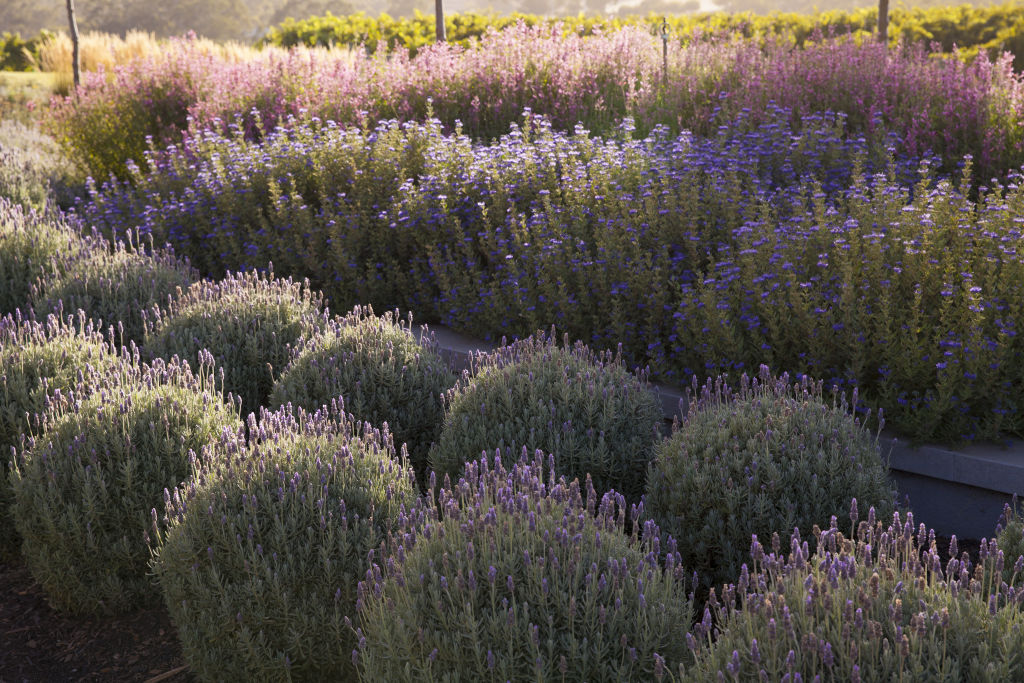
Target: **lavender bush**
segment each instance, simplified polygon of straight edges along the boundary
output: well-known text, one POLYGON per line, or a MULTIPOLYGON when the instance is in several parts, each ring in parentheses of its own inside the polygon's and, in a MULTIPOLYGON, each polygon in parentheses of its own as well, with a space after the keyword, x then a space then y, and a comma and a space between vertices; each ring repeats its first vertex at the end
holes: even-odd
POLYGON ((9 315, 0 320, 0 464, 0 560, 14 559, 19 553, 20 539, 10 514, 13 494, 8 482, 11 453, 24 447, 26 440, 41 429, 41 418, 50 403, 59 398, 73 400, 71 389, 79 393, 78 399, 94 389, 93 380, 103 376, 105 370, 120 362, 101 332, 79 312, 78 319, 50 316, 44 323, 9 315))
POLYGON ((605 141, 580 131, 568 137, 533 119, 493 145, 474 145, 466 136, 443 136, 439 127, 384 124, 371 132, 322 125, 301 126, 256 145, 213 134, 170 156, 135 186, 109 185, 81 209, 89 220, 114 233, 136 224, 187 253, 235 267, 258 267, 269 260, 312 278, 337 307, 363 303, 415 311, 420 317, 491 339, 525 335, 554 323, 596 349, 622 347, 628 365, 648 365, 654 377, 685 384, 691 377, 752 370, 762 363, 796 374, 808 374, 847 390, 857 385, 867 405, 884 407, 890 425, 918 440, 963 441, 1019 432, 1024 424, 1017 387, 1024 385, 1017 321, 1022 305, 1019 207, 1024 203, 1019 174, 1003 184, 971 189, 969 163, 959 181, 937 178, 932 163, 921 164, 919 180, 910 183, 905 161, 880 171, 877 142, 843 137, 841 116, 809 119, 797 130, 775 109, 775 119, 747 134, 726 130, 709 141, 660 133, 638 142, 625 134, 605 141))
POLYGON ((128 241, 118 240, 111 245, 103 242, 50 277, 40 278, 31 288, 29 302, 39 315, 61 310, 70 311, 81 309, 90 317, 118 329, 117 344, 141 343, 144 336, 145 309, 164 302, 199 278, 198 274, 188 263, 177 258, 172 251, 141 247, 137 235, 128 241))
POLYGON ((689 413, 669 438, 658 444, 647 480, 644 511, 677 540, 684 565, 698 572, 705 590, 735 579, 749 551, 751 535, 768 539, 773 532, 788 533, 797 528, 807 535, 814 525, 825 526, 834 515, 844 514, 853 498, 887 516, 892 510, 894 496, 876 439, 853 417, 845 396, 833 397, 831 404, 824 398, 821 384, 805 379, 792 384, 787 376, 775 377, 763 366, 757 378, 742 376, 739 389, 733 392, 723 380, 709 381, 698 391, 696 381, 690 394, 689 413))
POLYGON ((241 399, 243 415, 256 411, 266 403, 274 384, 274 376, 281 374, 291 358, 293 346, 322 329, 327 322, 321 295, 309 288, 308 283, 275 278, 272 270, 268 273, 229 274, 219 282, 199 281, 182 295, 170 300, 164 308, 154 308, 147 312, 144 352, 147 356, 168 359, 177 356, 195 364, 204 350, 208 350, 224 373, 225 388, 241 399))
POLYGON ((250 446, 230 432, 206 450, 197 477, 166 496, 166 531, 155 537, 153 567, 191 669, 203 680, 308 681, 355 680, 351 651, 357 642, 347 620, 354 611, 357 584, 390 530, 415 512, 414 476, 380 432, 346 417, 284 409, 249 417, 250 446))
POLYGON ((982 540, 978 565, 973 565, 967 552, 958 555, 955 537, 950 546, 950 559, 944 566, 932 532, 922 524, 915 529, 913 516, 895 514, 888 524, 869 509, 866 522, 860 519, 857 504, 849 510, 852 532, 844 536, 835 517, 827 528, 815 531, 818 549, 813 555, 798 533, 791 538, 787 555, 776 534, 768 549, 755 537, 751 545, 751 564, 744 566, 737 583, 725 589, 721 603, 714 597, 690 640, 698 662, 691 674, 696 680, 772 681, 823 680, 878 681, 907 680, 1005 681, 1020 678, 1024 640, 1024 612, 1021 607, 1024 559, 1007 555, 994 540, 982 540), (1000 580, 1009 566, 1010 581, 1000 580))
POLYGON ((271 408, 287 404, 313 411, 341 397, 346 412, 382 428, 385 422, 399 450, 405 445, 416 472, 424 481, 427 474, 427 451, 439 433, 444 418, 442 395, 456 383, 456 376, 438 354, 432 335, 424 334, 418 339, 414 336, 411 317, 403 319, 396 310, 377 317, 371 308, 358 307, 343 318, 332 320, 323 332, 301 342, 297 353, 276 382, 269 398, 271 408))
POLYGON ((650 680, 673 674, 690 660, 684 637, 691 622, 692 604, 685 594, 686 578, 672 542, 666 547, 667 566, 659 565, 658 529, 652 524, 626 531, 625 501, 612 491, 599 501, 592 485, 555 477, 554 466, 540 455, 528 460, 524 458, 509 470, 495 452, 493 469, 486 458, 468 465, 463 480, 439 487, 432 481, 425 515, 405 518, 394 535, 390 554, 376 559, 358 590, 359 650, 353 653, 363 680, 409 681, 435 678, 456 681, 557 680, 588 681, 650 680))
POLYGON ((147 574, 149 534, 154 530, 150 511, 162 502, 165 489, 174 488, 191 475, 196 466, 194 455, 227 431, 242 429, 236 411, 214 385, 211 360, 207 357, 196 375, 183 363, 123 366, 107 371, 112 381, 82 400, 58 404, 42 418, 43 431, 29 440, 14 461, 11 479, 14 491, 13 517, 23 540, 22 553, 28 567, 55 607, 74 613, 116 613, 158 601, 158 594, 147 574))
POLYGON ((630 373, 616 354, 595 353, 579 342, 570 346, 567 336, 560 347, 552 330, 550 336, 540 332, 524 340, 499 348, 491 354, 478 353, 471 358, 471 368, 447 394, 443 428, 429 454, 431 468, 439 475, 459 479, 467 462, 474 462, 484 451, 524 448, 550 453, 559 475, 581 479, 592 478, 594 487, 602 493, 613 488, 632 502, 637 502, 644 491, 646 468, 652 456, 663 416, 658 400, 648 386, 645 373, 630 373))
POLYGON ((21 310, 28 315, 33 283, 41 280, 46 283, 64 273, 72 263, 87 253, 94 244, 72 223, 59 216, 37 212, 0 197, 0 316, 21 310))

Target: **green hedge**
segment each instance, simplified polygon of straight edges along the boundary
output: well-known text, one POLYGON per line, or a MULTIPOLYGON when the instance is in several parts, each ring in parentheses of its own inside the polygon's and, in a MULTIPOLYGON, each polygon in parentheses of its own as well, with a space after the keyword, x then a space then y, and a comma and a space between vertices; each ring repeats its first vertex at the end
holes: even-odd
POLYGON ((38 62, 40 45, 46 40, 52 37, 53 33, 43 29, 38 35, 23 39, 19 33, 12 33, 5 31, 0 36, 0 71, 32 71, 36 69, 38 62))

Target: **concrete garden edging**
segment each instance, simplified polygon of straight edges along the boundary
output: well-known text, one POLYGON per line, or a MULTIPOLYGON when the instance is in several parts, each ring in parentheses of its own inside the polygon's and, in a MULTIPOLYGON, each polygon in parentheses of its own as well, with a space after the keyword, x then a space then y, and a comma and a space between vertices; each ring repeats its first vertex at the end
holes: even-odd
MULTIPOLYGON (((941 535, 978 539, 992 536, 1005 504, 1011 502, 1014 496, 1024 494, 1024 442, 1013 440, 1004 445, 974 444, 961 448, 930 445, 914 446, 883 431, 879 439, 883 458, 888 454, 890 476, 899 491, 901 501, 909 501, 917 524, 923 523, 941 535)), ((477 351, 490 351, 498 346, 440 327, 428 327, 437 341, 441 355, 459 370, 468 368, 470 354, 477 351)), ((652 383, 660 399, 666 420, 670 421, 684 410, 686 402, 685 393, 676 388, 652 383)))

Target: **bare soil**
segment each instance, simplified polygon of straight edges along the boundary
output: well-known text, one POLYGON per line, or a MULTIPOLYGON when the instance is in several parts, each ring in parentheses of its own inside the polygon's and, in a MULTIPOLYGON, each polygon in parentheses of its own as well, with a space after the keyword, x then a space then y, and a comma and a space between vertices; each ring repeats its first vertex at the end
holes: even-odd
POLYGON ((50 607, 42 590, 33 580, 26 567, 0 563, 0 683, 87 681, 92 682, 125 682, 182 683, 195 680, 188 672, 172 625, 165 609, 148 609, 114 617, 78 617, 59 613, 50 607))

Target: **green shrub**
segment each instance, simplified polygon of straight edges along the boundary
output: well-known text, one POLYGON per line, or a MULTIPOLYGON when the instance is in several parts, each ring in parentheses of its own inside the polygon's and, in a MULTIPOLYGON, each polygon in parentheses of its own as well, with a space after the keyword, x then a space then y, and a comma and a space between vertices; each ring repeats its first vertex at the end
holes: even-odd
POLYGON ((749 380, 744 374, 739 391, 733 392, 722 379, 706 383, 698 400, 692 400, 687 417, 671 436, 659 444, 648 476, 645 512, 677 540, 686 566, 697 571, 705 587, 735 579, 749 551, 752 534, 766 539, 774 532, 789 533, 796 527, 807 534, 813 525, 827 526, 832 515, 842 515, 854 498, 885 516, 892 510, 893 492, 887 478, 887 468, 880 457, 876 438, 851 415, 845 396, 828 404, 823 400, 821 385, 804 380, 790 386, 787 374, 776 379, 762 365, 760 379, 749 380))
POLYGON ((118 343, 128 345, 131 340, 139 344, 144 336, 145 309, 166 302, 168 298, 198 279, 198 274, 188 264, 177 259, 171 251, 155 250, 149 255, 133 244, 118 241, 110 248, 93 249, 85 258, 79 259, 52 278, 41 281, 32 288, 31 299, 37 313, 49 313, 62 304, 64 311, 84 310, 88 316, 118 329, 118 343))
POLYGON ((850 511, 857 538, 840 533, 835 522, 824 532, 815 531, 818 549, 814 556, 796 533, 791 539, 788 558, 782 553, 776 535, 771 553, 756 540, 751 547, 751 569, 740 574, 738 584, 727 588, 720 604, 715 598, 691 641, 696 650, 697 666, 690 673, 693 680, 772 681, 814 680, 837 681, 1019 681, 1024 671, 1024 612, 1021 608, 1023 574, 1018 570, 1007 584, 998 580, 1005 557, 995 541, 982 541, 979 564, 975 567, 966 553, 943 564, 933 534, 922 524, 915 530, 912 514, 894 516, 888 527, 870 511, 867 522, 859 523, 855 505, 850 511), (720 626, 712 634, 712 621, 720 626))
POLYGON ((195 454, 225 431, 242 428, 233 407, 215 390, 212 376, 194 375, 185 364, 158 362, 135 369, 75 405, 57 407, 44 418, 44 429, 15 460, 11 479, 14 491, 13 517, 23 540, 22 553, 28 567, 55 607, 77 613, 114 613, 152 602, 159 597, 147 574, 149 535, 158 524, 150 512, 162 502, 165 490, 177 486, 193 472, 195 454))
POLYGON ((32 71, 38 69, 39 53, 40 45, 54 36, 52 32, 44 29, 37 34, 23 39, 18 32, 4 31, 0 37, 0 71, 32 71))
POLYGON ((78 231, 62 219, 34 212, 0 197, 0 316, 20 310, 27 313, 33 285, 39 281, 47 282, 63 274, 70 264, 89 250, 89 244, 78 231))
POLYGON ((645 374, 633 375, 623 367, 620 357, 607 353, 594 353, 578 342, 570 348, 566 338, 560 348, 552 335, 538 334, 474 359, 471 379, 464 378, 446 396, 447 409, 444 426, 430 454, 431 466, 439 473, 458 478, 466 461, 475 459, 485 450, 523 446, 553 454, 558 473, 583 479, 589 474, 599 492, 614 488, 631 500, 638 500, 643 491, 645 476, 662 418, 660 404, 648 388, 645 374))
POLYGON ((426 474, 428 449, 437 436, 444 418, 441 396, 456 383, 456 377, 437 353, 434 338, 426 335, 419 340, 413 335, 411 317, 404 322, 396 310, 377 318, 371 308, 358 307, 343 319, 332 321, 324 332, 307 341, 278 380, 270 397, 270 406, 277 407, 287 403, 313 411, 340 397, 344 399, 344 409, 360 420, 368 421, 379 427, 385 422, 393 435, 396 448, 407 445, 411 461, 421 478, 426 474))
POLYGON ((168 498, 168 531, 152 562, 191 669, 204 681, 307 681, 355 680, 351 654, 356 639, 346 620, 354 610, 357 585, 368 567, 368 554, 380 546, 404 509, 411 509, 415 499, 414 476, 396 460, 393 446, 376 430, 361 431, 353 420, 330 418, 326 412, 293 416, 289 408, 274 413, 262 412, 259 424, 249 415, 253 446, 247 448, 232 434, 207 450, 200 475, 168 498))
POLYGON ((298 283, 252 272, 229 275, 220 282, 201 281, 195 284, 182 296, 170 301, 164 310, 155 309, 147 327, 144 349, 149 356, 169 359, 175 355, 194 363, 203 349, 209 350, 225 375, 225 389, 241 398, 243 415, 254 412, 267 403, 276 375, 282 372, 291 358, 293 346, 324 328, 327 319, 323 311, 323 296, 309 288, 308 283, 298 283))
POLYGON ((464 479, 452 487, 432 488, 423 520, 409 517, 395 535, 393 554, 369 572, 359 588, 359 669, 363 680, 398 681, 440 679, 454 681, 558 680, 589 681, 652 680, 686 663, 688 655, 684 637, 691 623, 692 603, 686 596, 684 571, 670 540, 664 568, 658 562, 658 528, 651 524, 625 532, 625 500, 620 494, 607 493, 600 502, 588 477, 585 493, 577 480, 567 483, 539 453, 530 461, 525 456, 509 471, 497 456, 491 469, 486 458, 467 464, 464 479))
POLYGON ((76 323, 51 316, 45 324, 8 316, 0 320, 0 560, 17 557, 20 540, 9 513, 12 495, 8 482, 9 454, 40 428, 40 418, 57 392, 67 395, 69 391, 88 392, 93 388, 90 381, 93 374, 119 362, 100 333, 81 315, 76 323))

